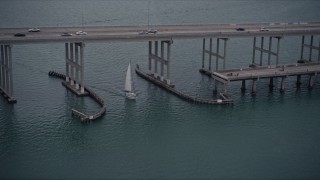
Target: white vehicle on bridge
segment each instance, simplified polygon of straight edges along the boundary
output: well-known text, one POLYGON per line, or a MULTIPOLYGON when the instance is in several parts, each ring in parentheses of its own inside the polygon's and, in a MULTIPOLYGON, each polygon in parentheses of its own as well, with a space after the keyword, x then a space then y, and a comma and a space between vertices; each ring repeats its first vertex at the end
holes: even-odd
POLYGON ((262 27, 261 26, 260 31, 268 31, 270 30, 264 27, 262 27))
POLYGON ((76 35, 87 35, 87 32, 82 31, 78 31, 77 30, 76 35))
POLYGON ((31 28, 27 31, 32 32, 40 32, 40 29, 38 28, 31 28))
POLYGON ((149 33, 156 34, 157 32, 157 30, 152 28, 149 28, 147 31, 149 35, 149 33))
POLYGON ((156 31, 158 30, 154 29, 151 28, 147 30, 143 30, 139 32, 140 35, 147 34, 155 34, 158 32, 156 31))

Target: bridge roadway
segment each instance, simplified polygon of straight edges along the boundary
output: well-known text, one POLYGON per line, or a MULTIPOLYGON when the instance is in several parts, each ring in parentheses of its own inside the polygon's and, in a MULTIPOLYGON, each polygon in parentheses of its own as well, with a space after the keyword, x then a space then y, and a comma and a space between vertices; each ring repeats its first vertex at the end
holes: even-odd
POLYGON ((155 34, 140 34, 138 33, 144 30, 148 30, 148 26, 95 26, 73 27, 40 27, 41 32, 28 32, 28 28, 0 28, 0 44, 14 44, 37 43, 71 42, 101 42, 124 41, 146 41, 159 40, 182 39, 202 38, 211 37, 216 38, 243 37, 280 36, 301 35, 313 35, 320 34, 320 22, 309 22, 307 23, 267 23, 245 24, 208 24, 172 25, 156 25, 151 27, 159 31, 155 34), (88 33, 87 35, 74 35, 78 30, 82 30, 88 33), (15 33, 25 33, 26 37, 14 37, 15 33), (60 36, 64 33, 72 33, 72 36, 60 36), (264 27, 270 31, 260 31, 260 27, 264 27), (241 31, 237 30, 237 28, 245 28, 241 31))

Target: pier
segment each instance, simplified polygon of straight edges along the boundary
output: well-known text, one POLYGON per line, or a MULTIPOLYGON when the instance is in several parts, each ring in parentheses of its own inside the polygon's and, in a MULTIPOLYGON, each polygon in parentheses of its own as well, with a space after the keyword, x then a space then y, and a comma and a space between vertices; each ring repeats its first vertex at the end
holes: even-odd
POLYGON ((251 80, 253 81, 252 92, 253 94, 256 93, 256 84, 257 80, 262 79, 270 79, 269 88, 273 88, 273 78, 282 78, 281 82, 280 91, 284 91, 284 80, 289 76, 297 76, 297 85, 301 85, 301 75, 305 75, 310 77, 308 85, 309 88, 313 87, 314 81, 314 76, 320 73, 320 63, 310 63, 304 64, 298 63, 296 64, 283 65, 274 67, 267 66, 257 67, 252 67, 237 69, 222 70, 220 71, 212 72, 201 70, 201 72, 211 77, 216 80, 225 85, 233 81, 242 81, 241 90, 246 90, 246 81, 251 80))
POLYGON ((315 76, 319 73, 320 55, 320 22, 297 22, 295 23, 258 23, 236 24, 199 24, 177 25, 155 25, 152 27, 158 31, 155 33, 139 33, 148 29, 148 26, 92 26, 84 27, 88 35, 74 35, 75 32, 84 28, 82 27, 40 27, 41 32, 33 33, 29 33, 26 28, 0 28, 0 92, 10 103, 18 101, 14 98, 13 83, 13 71, 12 64, 14 61, 12 54, 14 46, 22 44, 49 43, 59 43, 64 45, 65 67, 64 85, 73 92, 79 96, 92 96, 102 106, 102 110, 97 115, 89 116, 74 111, 74 114, 82 117, 85 122, 105 113, 105 106, 104 101, 93 92, 85 86, 84 77, 85 76, 84 57, 85 46, 90 45, 90 43, 113 42, 142 42, 146 43, 148 55, 146 71, 145 73, 138 69, 135 71, 141 76, 186 100, 196 102, 209 104, 224 103, 229 103, 233 102, 228 97, 227 87, 234 81, 242 81, 242 90, 246 90, 246 81, 253 80, 252 92, 256 93, 257 80, 265 78, 270 78, 270 87, 273 87, 273 78, 282 78, 281 91, 284 91, 284 83, 287 76, 297 76, 297 84, 301 84, 301 76, 310 76, 309 81, 309 87, 313 87, 315 76), (223 90, 219 93, 224 97, 221 102, 217 100, 204 100, 188 96, 175 89, 174 85, 171 81, 171 77, 175 72, 172 68, 172 59, 171 54, 173 50, 172 45, 174 40, 195 39, 202 40, 202 47, 199 47, 200 53, 202 48, 202 57, 199 57, 199 62, 200 72, 209 75, 213 80, 213 91, 218 92, 217 84, 223 84, 223 90), (248 38, 253 39, 252 58, 247 67, 235 69, 228 69, 228 44, 232 43, 232 38, 248 38), (291 57, 298 61, 287 64, 283 64, 279 58, 281 53, 281 40, 288 36, 292 36, 301 37, 301 42, 295 42, 301 46, 301 57, 291 57), (17 32, 26 34, 23 38, 14 36, 17 32), (316 53, 318 57, 317 59, 312 59, 316 53), (267 56, 267 60, 264 60, 263 56, 267 56), (71 34, 65 37, 64 33, 71 34))

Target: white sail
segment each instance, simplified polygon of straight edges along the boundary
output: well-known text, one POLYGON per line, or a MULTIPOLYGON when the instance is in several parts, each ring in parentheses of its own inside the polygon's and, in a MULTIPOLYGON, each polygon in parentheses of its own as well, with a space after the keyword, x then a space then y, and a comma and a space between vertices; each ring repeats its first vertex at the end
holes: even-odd
POLYGON ((131 64, 129 63, 126 76, 124 90, 127 92, 131 92, 132 90, 132 85, 131 70, 131 64))

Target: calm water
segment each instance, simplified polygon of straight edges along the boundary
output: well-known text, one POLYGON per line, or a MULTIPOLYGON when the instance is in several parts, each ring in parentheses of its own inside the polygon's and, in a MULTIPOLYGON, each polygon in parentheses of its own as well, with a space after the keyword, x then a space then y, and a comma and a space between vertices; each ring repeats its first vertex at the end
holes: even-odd
MULTIPOLYGON (((85 83, 107 101, 107 114, 101 120, 88 124, 81 124, 78 119, 71 117, 71 109, 76 108, 92 114, 100 107, 89 98, 78 98, 63 87, 60 80, 49 78, 47 74, 49 70, 64 72, 64 44, 13 45, 13 56, 14 94, 19 103, 10 106, 0 97, 0 179, 13 178, 45 178, 78 179, 109 178, 202 179, 294 179, 320 179, 320 113, 319 109, 320 95, 320 77, 316 79, 315 88, 309 91, 305 80, 300 90, 295 89, 295 79, 290 77, 286 83, 286 94, 280 94, 277 87, 272 93, 267 88, 267 81, 261 79, 258 84, 258 94, 253 98, 248 90, 244 95, 239 91, 240 83, 233 83, 228 89, 235 101, 234 106, 211 106, 194 104, 186 102, 147 82, 134 74, 133 78, 138 96, 136 103, 126 100, 122 91, 127 66, 129 61, 140 64, 143 68, 147 68, 147 43, 111 43, 85 44, 85 83)), ((320 21, 320 0, 273 0, 269 1, 257 0, 204 0, 200 1, 182 0, 45 0, 0 0, 0 27, 67 26, 81 26, 83 17, 84 26, 97 25, 141 25, 147 23, 148 9, 149 5, 151 24, 226 23, 275 22, 295 22, 320 21)), ((172 80, 178 89, 194 96, 212 98, 211 87, 212 81, 198 73, 201 63, 202 40, 175 40, 172 49, 172 80)), ((228 67, 246 67, 251 60, 252 48, 252 39, 245 38, 228 40, 228 67)), ((299 57, 300 37, 285 37, 281 42, 280 63, 294 63, 299 57)))

